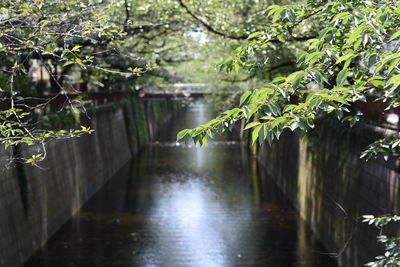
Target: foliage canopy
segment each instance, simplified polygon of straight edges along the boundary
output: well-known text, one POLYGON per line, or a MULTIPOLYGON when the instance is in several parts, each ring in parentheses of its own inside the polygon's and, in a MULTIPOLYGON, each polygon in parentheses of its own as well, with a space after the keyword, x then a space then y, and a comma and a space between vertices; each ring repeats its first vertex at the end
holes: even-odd
MULTIPOLYGON (((400 55, 399 51, 400 25, 400 2, 388 0, 339 0, 335 1, 309 0, 307 2, 293 5, 273 5, 268 8, 267 17, 273 22, 264 29, 250 34, 246 42, 237 49, 235 54, 220 64, 219 68, 228 72, 237 72, 244 69, 250 72, 259 67, 265 68, 265 62, 277 61, 281 60, 278 53, 281 44, 290 47, 296 47, 296 70, 284 76, 277 75, 254 90, 247 91, 241 95, 238 105, 224 112, 218 117, 194 129, 185 129, 178 133, 177 139, 186 142, 193 141, 202 145, 206 144, 208 139, 229 129, 237 122, 244 121, 244 129, 250 131, 252 142, 261 144, 266 141, 270 144, 279 138, 283 130, 297 131, 301 136, 314 127, 317 120, 328 114, 334 114, 342 122, 349 122, 352 127, 362 119, 362 112, 353 109, 353 104, 357 102, 366 102, 369 97, 385 104, 387 111, 400 106, 400 55), (299 41, 306 41, 301 45, 295 45, 299 41)), ((385 253, 366 265, 370 266, 398 266, 400 262, 399 238, 390 238, 382 234, 377 240, 385 246, 385 253)), ((386 159, 391 153, 398 153, 400 148, 399 136, 397 131, 394 136, 384 138, 373 143, 362 153, 361 157, 369 159, 383 154, 386 159)), ((364 221, 375 225, 381 229, 391 221, 398 221, 398 216, 366 216, 364 221)))
MULTIPOLYGON (((273 53, 260 57, 257 51, 265 49, 275 51, 281 43, 289 45, 300 40, 307 40, 297 54, 297 70, 286 76, 273 77, 272 82, 263 83, 259 88, 246 92, 241 96, 239 105, 225 112, 219 117, 195 129, 185 129, 178 134, 178 138, 187 141, 191 139, 202 144, 215 134, 222 132, 238 121, 244 119, 246 123, 245 129, 251 129, 252 142, 271 142, 278 139, 283 130, 289 129, 303 134, 313 127, 316 119, 326 113, 334 113, 341 121, 348 121, 353 125, 361 119, 350 108, 351 104, 358 101, 366 101, 367 96, 372 96, 378 101, 386 102, 389 109, 399 106, 400 70, 398 66, 400 60, 398 40, 400 36, 399 27, 400 4, 396 1, 318 1, 312 0, 305 4, 281 6, 273 5, 268 8, 268 16, 273 22, 264 30, 251 34, 244 45, 237 49, 236 54, 219 65, 220 69, 225 69, 230 72, 246 69, 251 70, 264 62, 280 60, 273 53), (317 33, 314 38, 310 33, 315 30, 317 33)), ((387 153, 397 151, 399 146, 398 138, 393 139, 383 139, 374 143, 362 156, 369 158, 379 153, 387 153)))
MULTIPOLYGON (((235 93, 228 105, 234 107, 224 112, 217 118, 194 129, 185 129, 178 133, 177 139, 187 142, 191 140, 202 145, 210 138, 231 128, 239 121, 244 121, 253 143, 272 143, 285 130, 297 131, 302 135, 314 127, 317 119, 333 113, 340 120, 354 125, 361 120, 363 114, 352 108, 352 104, 372 98, 385 104, 388 110, 400 106, 400 57, 399 48, 400 2, 395 0, 307 0, 295 4, 291 1, 271 1, 249 0, 240 1, 234 0, 197 1, 193 0, 79 0, 2 0, 0 6, 0 141, 5 147, 16 147, 22 144, 43 146, 42 152, 22 160, 34 164, 46 157, 45 142, 55 138, 69 138, 94 131, 85 125, 73 130, 45 128, 41 117, 64 110, 76 118, 85 111, 85 102, 70 96, 84 92, 110 92, 129 89, 135 85, 148 86, 165 82, 194 81, 213 80, 213 85, 219 89, 245 91, 241 96, 235 93), (218 69, 226 71, 217 74, 203 69, 221 60, 218 69), (55 109, 50 105, 59 96, 65 97, 65 103, 55 109), (48 74, 48 80, 33 77, 36 68, 48 74)), ((399 152, 400 140, 398 134, 391 137, 378 140, 369 146, 361 156, 367 158, 399 152)), ((389 256, 370 265, 377 266, 398 252, 392 245, 399 241, 383 237, 379 240, 388 245, 389 256)), ((380 227, 384 219, 369 217, 365 219, 380 227)))
POLYGON ((42 146, 42 152, 29 158, 21 160, 34 164, 46 157, 45 143, 51 139, 76 137, 94 131, 88 127, 82 126, 75 130, 61 129, 45 129, 43 117, 53 113, 68 113, 75 118, 85 111, 85 102, 75 95, 87 92, 109 92, 123 90, 131 85, 145 73, 157 77, 169 77, 164 69, 155 67, 166 63, 173 64, 175 60, 179 61, 183 57, 175 53, 171 55, 171 51, 176 51, 178 40, 182 38, 178 33, 180 29, 186 29, 186 23, 181 22, 183 13, 176 1, 162 1, 162 5, 147 0, 141 1, 135 7, 133 1, 114 0, 101 1, 91 0, 55 0, 51 1, 37 0, 5 0, 0 3, 0 129, 0 142, 6 147, 14 147, 21 144, 42 146), (63 103, 54 104, 57 99, 63 99, 63 103))
MULTIPOLYGON (((141 1, 123 0, 69 0, 65 1, 57 0, 48 1, 40 0, 6 0, 0 2, 0 93, 1 99, 0 118, 3 122, 0 126, 0 142, 7 147, 13 147, 22 144, 43 146, 42 153, 24 160, 33 164, 45 157, 45 142, 55 138, 67 138, 93 132, 89 127, 82 127, 76 130, 60 129, 45 129, 42 117, 52 113, 67 113, 75 118, 85 111, 85 101, 75 95, 84 93, 99 92, 113 92, 133 88, 182 81, 187 81, 189 76, 198 79, 206 68, 186 68, 201 64, 211 66, 221 55, 225 55, 251 34, 265 27, 265 22, 259 19, 270 3, 256 0, 237 1, 145 0, 141 1), (198 45, 198 32, 206 35, 207 45, 198 45), (60 98, 65 99, 64 103, 53 104, 60 98)), ((235 82, 242 91, 244 87, 235 81, 249 81, 255 76, 255 72, 248 74, 244 72, 215 79, 220 89, 235 82)), ((282 55, 289 58, 291 53, 282 44, 282 55)), ((266 71, 262 75, 269 75, 266 71)))

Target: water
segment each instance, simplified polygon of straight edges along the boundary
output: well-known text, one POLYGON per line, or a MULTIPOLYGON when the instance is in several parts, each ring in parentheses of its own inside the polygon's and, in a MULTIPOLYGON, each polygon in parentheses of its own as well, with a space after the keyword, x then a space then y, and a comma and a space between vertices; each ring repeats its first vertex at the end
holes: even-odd
POLYGON ((70 220, 58 231, 41 250, 30 259, 26 266, 56 267, 69 266, 201 266, 207 267, 218 266, 304 266, 311 267, 322 266, 327 267, 336 265, 314 238, 306 226, 270 179, 257 170, 256 162, 248 158, 245 148, 239 142, 227 141, 216 141, 203 148, 178 146, 174 140, 177 131, 186 127, 193 127, 211 118, 214 114, 208 106, 199 104, 194 106, 185 113, 178 116, 162 130, 157 142, 149 145, 143 153, 120 171, 70 220))

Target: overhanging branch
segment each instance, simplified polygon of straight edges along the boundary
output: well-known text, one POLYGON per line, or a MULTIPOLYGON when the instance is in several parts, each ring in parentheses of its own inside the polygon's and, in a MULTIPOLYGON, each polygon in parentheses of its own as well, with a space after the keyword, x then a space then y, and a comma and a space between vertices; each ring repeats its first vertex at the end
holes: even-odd
MULTIPOLYGON (((198 22, 203 26, 209 31, 217 35, 221 36, 225 38, 237 40, 245 40, 254 32, 248 33, 250 34, 237 35, 233 35, 223 32, 220 31, 216 29, 210 24, 192 12, 189 8, 183 1, 184 0, 178 0, 178 1, 180 5, 192 18, 198 22)), ((310 35, 312 36, 307 36, 293 37, 289 40, 298 41, 306 41, 308 40, 317 37, 314 35, 310 35)), ((277 39, 271 39, 273 40, 269 40, 269 42, 274 43, 280 43, 282 42, 277 39)), ((315 12, 305 17, 302 21, 309 18, 317 13, 318 12, 315 12)))
MULTIPOLYGON (((258 72, 254 71, 248 76, 244 78, 240 79, 222 79, 223 81, 228 82, 234 83, 241 82, 246 82, 250 80, 256 76, 258 72)), ((264 71, 267 72, 271 72, 281 68, 295 65, 296 63, 292 61, 288 61, 290 62, 286 62, 273 66, 264 71)))
POLYGON ((180 4, 181 7, 185 9, 188 14, 202 25, 209 31, 220 36, 231 39, 241 40, 245 40, 247 39, 249 35, 247 34, 242 35, 238 36, 230 35, 226 33, 221 32, 217 30, 208 23, 197 16, 193 13, 183 1, 184 0, 178 0, 180 4))

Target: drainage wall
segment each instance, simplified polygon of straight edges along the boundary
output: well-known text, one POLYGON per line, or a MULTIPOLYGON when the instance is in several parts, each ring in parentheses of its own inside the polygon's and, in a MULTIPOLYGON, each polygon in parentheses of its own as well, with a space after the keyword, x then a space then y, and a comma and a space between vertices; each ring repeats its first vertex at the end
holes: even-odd
MULTIPOLYGON (((400 197, 399 160, 393 156, 386 161, 382 158, 367 161, 360 159, 361 151, 375 139, 383 137, 382 128, 366 127, 360 127, 356 129, 345 129, 331 125, 327 122, 312 133, 305 139, 301 139, 297 134, 290 132, 284 132, 279 141, 270 146, 265 146, 260 149, 258 155, 259 161, 293 204, 314 232, 321 240, 326 247, 337 259, 340 266, 362 266, 366 263, 373 260, 375 256, 383 255, 383 248, 378 246, 376 240, 379 230, 362 222, 362 215, 377 215, 398 212, 400 207, 400 197)), ((400 235, 399 226, 390 233, 400 235)))
MULTIPOLYGON (((20 266, 37 250, 97 191, 133 156, 137 154, 141 148, 152 139, 159 127, 171 117, 179 108, 179 102, 168 100, 155 100, 147 101, 135 95, 119 103, 114 103, 94 108, 89 112, 90 120, 83 118, 82 124, 91 126, 95 131, 92 135, 86 135, 76 138, 50 141, 46 147, 48 157, 36 167, 24 164, 11 168, 3 168, 10 156, 11 151, 0 150, 0 158, 2 165, 0 180, 0 266, 20 266)), ((19 151, 26 157, 38 147, 23 147, 19 151)))

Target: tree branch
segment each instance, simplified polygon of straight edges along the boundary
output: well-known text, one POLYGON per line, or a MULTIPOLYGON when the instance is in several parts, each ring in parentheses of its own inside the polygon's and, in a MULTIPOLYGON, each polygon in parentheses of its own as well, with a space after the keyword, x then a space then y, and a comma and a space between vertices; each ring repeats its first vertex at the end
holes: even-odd
MULTIPOLYGON (((246 82, 250 80, 256 76, 258 72, 254 71, 248 76, 242 79, 222 79, 223 81, 228 82, 234 83, 239 82, 246 82)), ((274 71, 281 68, 295 65, 296 63, 292 61, 288 61, 290 62, 286 62, 273 66, 272 65, 269 69, 265 70, 265 72, 269 72, 274 71)))
POLYGON ((124 1, 125 11, 125 18, 124 25, 125 31, 128 25, 128 23, 130 19, 130 14, 129 9, 128 0, 126 0, 124 1))
POLYGON ((199 17, 194 14, 183 1, 184 0, 178 0, 180 4, 181 7, 185 9, 188 14, 202 25, 209 31, 213 33, 221 36, 226 38, 240 40, 245 40, 247 39, 249 35, 248 34, 237 36, 227 34, 219 31, 213 28, 210 24, 203 20, 199 17))
MULTIPOLYGON (((222 32, 216 29, 210 24, 199 17, 192 12, 189 8, 183 1, 184 0, 178 0, 179 3, 181 7, 185 9, 188 14, 202 25, 209 31, 215 34, 229 39, 240 40, 245 40, 254 32, 248 33, 250 34, 236 35, 231 35, 227 33, 222 32)), ((291 40, 296 41, 305 41, 317 37, 314 35, 310 35, 312 36, 307 36, 295 37, 291 38, 291 40)), ((309 18, 317 13, 318 12, 310 14, 301 20, 302 21, 309 18)), ((268 42, 275 43, 280 43, 282 42, 277 39, 273 39, 268 42)))

